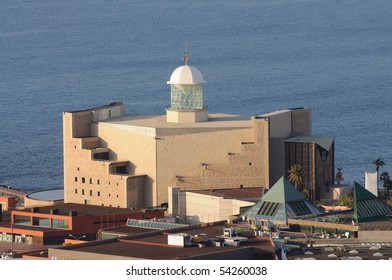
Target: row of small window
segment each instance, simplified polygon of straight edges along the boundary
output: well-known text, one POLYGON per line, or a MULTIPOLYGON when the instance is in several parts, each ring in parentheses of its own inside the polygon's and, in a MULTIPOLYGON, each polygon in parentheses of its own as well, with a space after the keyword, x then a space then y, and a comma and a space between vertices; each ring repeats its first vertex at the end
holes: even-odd
MULTIPOLYGON (((81 183, 86 183, 86 179, 85 177, 81 177, 81 183)), ((89 180, 90 185, 91 184, 93 184, 93 180, 91 177, 89 180)), ((78 182, 78 177, 75 177, 74 180, 76 182, 78 182)), ((98 186, 100 184, 100 180, 98 179, 97 178, 97 182, 98 186)))
MULTIPOLYGON (((95 195, 93 193, 93 190, 89 190, 89 195, 91 196, 95 195)), ((84 189, 81 190, 81 195, 86 195, 86 193, 84 189)), ((74 190, 74 194, 78 194, 78 190, 76 187, 74 190)), ((100 191, 97 191, 97 196, 100 197, 101 195, 100 191)), ((108 194, 109 197, 111 197, 111 194, 108 194)), ((116 195, 117 199, 119 196, 120 195, 116 195)))
MULTIPOLYGON (((82 184, 86 183, 86 179, 85 177, 81 177, 81 182, 82 184)), ((89 178, 89 184, 93 184, 93 179, 91 178, 89 178)), ((74 182, 78 182, 78 177, 74 177, 74 182)), ((100 181, 101 180, 97 179, 96 184, 99 185, 100 185, 100 181)), ((110 185, 110 182, 107 183, 110 185)), ((118 183, 115 184, 118 186, 118 183)))
MULTIPOLYGON (((85 195, 85 191, 83 188, 81 191, 82 196, 83 195, 85 195)), ((92 195, 93 197, 93 191, 91 190, 89 192, 91 197, 92 195)), ((75 194, 78 194, 78 189, 75 188, 75 194)), ((97 196, 100 196, 100 191, 97 191, 97 196)))

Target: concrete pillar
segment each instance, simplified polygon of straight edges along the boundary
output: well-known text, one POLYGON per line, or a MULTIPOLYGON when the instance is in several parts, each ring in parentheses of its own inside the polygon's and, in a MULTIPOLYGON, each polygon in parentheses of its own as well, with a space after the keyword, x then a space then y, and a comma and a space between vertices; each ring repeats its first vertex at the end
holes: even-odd
POLYGON ((178 186, 169 186, 168 189, 168 216, 170 216, 175 217, 179 215, 179 201, 178 196, 180 191, 180 187, 178 186))

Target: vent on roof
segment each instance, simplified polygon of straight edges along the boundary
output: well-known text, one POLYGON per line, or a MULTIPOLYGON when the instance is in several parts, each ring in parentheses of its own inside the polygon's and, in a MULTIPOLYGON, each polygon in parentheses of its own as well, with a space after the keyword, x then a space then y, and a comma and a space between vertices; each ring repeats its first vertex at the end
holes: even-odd
POLYGON ((180 233, 176 234, 169 234, 168 237, 168 245, 179 246, 185 247, 186 246, 190 246, 191 244, 192 236, 188 234, 184 233, 180 233))

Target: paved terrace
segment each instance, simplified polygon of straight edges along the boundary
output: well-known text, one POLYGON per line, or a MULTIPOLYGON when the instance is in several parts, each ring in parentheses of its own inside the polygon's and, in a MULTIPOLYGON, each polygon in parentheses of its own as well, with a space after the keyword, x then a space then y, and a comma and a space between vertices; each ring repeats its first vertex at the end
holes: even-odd
POLYGON ((101 121, 101 123, 107 123, 130 126, 136 126, 154 128, 247 128, 251 127, 251 117, 247 116, 243 116, 227 114, 209 114, 209 118, 207 122, 187 123, 170 123, 166 122, 166 115, 126 115, 119 117, 101 121))

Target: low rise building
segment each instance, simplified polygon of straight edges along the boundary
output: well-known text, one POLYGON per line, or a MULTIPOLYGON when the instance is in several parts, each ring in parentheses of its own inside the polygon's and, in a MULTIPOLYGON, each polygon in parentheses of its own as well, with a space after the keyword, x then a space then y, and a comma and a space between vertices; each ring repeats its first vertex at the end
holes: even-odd
POLYGON ((198 190, 182 190, 178 187, 169 187, 169 203, 168 214, 179 219, 183 222, 191 224, 195 224, 229 220, 231 216, 241 214, 247 209, 261 199, 264 188, 249 188, 245 187, 241 188, 198 190))
POLYGON ((14 210, 11 212, 3 213, 2 221, 0 221, 0 241, 43 245, 50 244, 60 244, 71 235, 77 238, 84 235, 86 240, 95 240, 99 229, 124 225, 128 218, 139 219, 150 219, 163 217, 164 213, 160 210, 153 211, 147 210, 133 210, 121 208, 105 207, 89 205, 68 203, 59 205, 28 208, 21 210, 14 210))
POLYGON ((234 234, 233 228, 223 222, 208 225, 205 224, 179 228, 137 234, 120 238, 116 238, 56 248, 49 248, 49 259, 100 260, 119 260, 117 259, 128 260, 144 259, 153 260, 236 260, 275 259, 275 248, 271 239, 267 237, 256 237, 253 232, 237 234, 234 234))
MULTIPOLYGON (((8 186, 0 185, 0 197, 13 197, 15 200, 15 207, 23 207, 24 205, 25 196, 28 194, 24 192, 19 190, 14 189, 8 186)), ((3 205, 3 210, 5 209, 9 209, 8 208, 4 203, 5 203, 3 200, 2 207, 3 205)))

